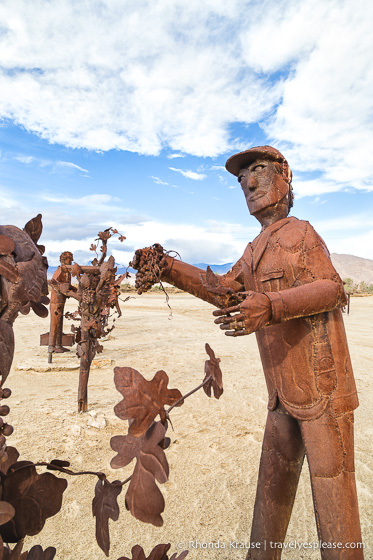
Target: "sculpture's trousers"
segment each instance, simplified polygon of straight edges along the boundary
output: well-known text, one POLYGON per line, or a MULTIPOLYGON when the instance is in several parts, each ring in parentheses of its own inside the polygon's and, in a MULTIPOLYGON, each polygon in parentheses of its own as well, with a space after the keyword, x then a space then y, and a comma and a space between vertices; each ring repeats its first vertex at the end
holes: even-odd
MULTIPOLYGON (((304 458, 306 455, 309 467, 318 536, 323 546, 320 551, 322 560, 360 560, 364 558, 361 535, 355 479, 354 466, 353 412, 337 417, 326 410, 321 417, 315 420, 299 421, 288 414, 281 405, 274 411, 269 412, 264 436, 250 543, 260 543, 260 548, 250 548, 246 560, 277 560, 281 558, 282 548, 290 518, 304 458)), ((304 549, 299 551, 299 555, 310 552, 304 549)))
POLYGON ((64 308, 65 302, 67 298, 62 294, 60 294, 52 290, 51 294, 50 309, 50 322, 49 345, 49 351, 53 351, 57 348, 62 348, 63 319, 64 308))

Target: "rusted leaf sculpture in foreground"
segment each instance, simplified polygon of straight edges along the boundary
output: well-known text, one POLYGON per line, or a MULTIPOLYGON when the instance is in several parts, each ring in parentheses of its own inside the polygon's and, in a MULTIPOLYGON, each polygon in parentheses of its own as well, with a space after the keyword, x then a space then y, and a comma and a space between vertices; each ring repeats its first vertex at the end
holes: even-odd
POLYGON ((209 360, 206 360, 205 365, 205 374, 204 384, 203 388, 207 396, 211 397, 211 392, 213 389, 214 397, 218 400, 223 393, 222 374, 219 364, 221 360, 220 358, 216 358, 214 352, 211 348, 207 342, 204 347, 206 351, 209 356, 209 360))
POLYGON ((167 428, 160 422, 155 422, 141 437, 134 437, 129 434, 125 436, 114 436, 111 440, 111 448, 119 453, 111 462, 111 468, 119 468, 127 465, 136 457, 136 465, 127 491, 125 500, 126 508, 140 521, 151 523, 156 526, 161 526, 163 522, 161 515, 164 509, 165 504, 163 496, 155 482, 164 483, 168 480, 169 468, 164 451, 159 444, 163 441, 167 428))
MULTIPOLYGON (((164 451, 171 441, 165 437, 170 409, 182 405, 186 397, 210 382, 216 396, 222 390, 219 361, 207 344, 211 362, 203 383, 183 397, 178 389, 168 389, 168 375, 163 371, 158 371, 151 382, 144 379, 139 372, 130 368, 116 368, 116 385, 124 398, 116 408, 117 416, 130 421, 129 434, 112 438, 111 444, 117 455, 112 461, 113 468, 122 468, 136 458, 133 475, 123 481, 108 482, 105 473, 92 471, 73 472, 66 461, 56 459, 48 463, 19 460, 19 452, 13 447, 7 447, 6 439, 14 429, 2 419, 10 413, 8 405, 0 405, 0 560, 53 560, 57 550, 52 546, 44 550, 39 544, 29 550, 22 552, 24 536, 40 533, 46 520, 60 510, 67 481, 47 472, 40 474, 35 469, 42 466, 71 475, 93 475, 98 477, 91 511, 96 519, 96 537, 98 544, 108 557, 110 547, 109 519, 116 521, 119 516, 118 497, 124 485, 130 482, 125 499, 125 505, 137 519, 159 526, 163 523, 161 515, 164 509, 164 499, 156 483, 163 483, 168 480, 169 468, 164 451), (3 542, 16 543, 12 549, 3 542), (160 421, 154 421, 159 414, 160 421), (216 382, 219 390, 215 390, 216 382)), ((12 393, 3 384, 10 370, 14 350, 13 323, 19 312, 28 313, 32 308, 41 318, 46 316, 47 290, 46 275, 47 261, 40 253, 45 248, 36 244, 42 231, 41 214, 27 224, 24 231, 12 226, 0 226, 0 370, 2 377, 0 388, 0 400, 8 398, 12 393)), ((122 278, 115 280, 114 258, 104 262, 106 252, 104 248, 102 261, 94 264, 100 267, 92 285, 90 276, 78 265, 69 266, 78 279, 81 302, 79 312, 82 317, 80 342, 86 341, 84 332, 96 340, 105 327, 110 307, 117 306, 117 289, 122 278), (98 316, 90 308, 94 294, 103 294, 104 305, 100 299, 98 316), (86 323, 83 329, 83 315, 86 310, 86 323)), ((188 550, 168 557, 169 543, 156 546, 147 558, 139 544, 132 549, 132 560, 184 560, 188 550)), ((105 243, 112 233, 105 231, 100 238, 105 243)), ((63 292, 69 296, 69 288, 63 292)), ((82 355, 87 356, 83 347, 82 355)))
MULTIPOLYGON (((223 393, 222 378, 219 362, 210 346, 207 343, 205 348, 210 358, 205 362, 205 379, 199 386, 183 396, 177 389, 168 389, 168 375, 163 371, 157 372, 152 380, 148 381, 137 371, 132 368, 115 368, 115 385, 124 398, 114 409, 119 418, 130 421, 127 436, 118 435, 111 438, 111 447, 118 454, 111 460, 111 468, 125 468, 136 457, 136 463, 130 482, 125 499, 126 506, 137 519, 159 526, 163 524, 162 514, 165 505, 163 497, 156 483, 163 483, 168 480, 169 468, 164 450, 167 446, 165 435, 168 425, 166 420, 174 407, 182 405, 185 399, 201 388, 209 387, 206 392, 210 397, 212 390, 216 399, 223 393), (163 408, 166 403, 172 405, 167 409, 163 408), (159 414, 160 421, 155 422, 159 414)), ((146 559, 141 547, 132 549, 133 558, 146 559)), ((186 555, 179 557, 184 559, 186 555)))
MULTIPOLYGON (((22 552, 24 536, 37 534, 43 527, 46 519, 56 514, 61 507, 62 495, 67 485, 66 481, 48 473, 38 474, 33 463, 26 461, 18 461, 19 453, 15 448, 6 446, 6 438, 12 434, 13 428, 2 419, 9 414, 9 406, 2 404, 0 408, 0 493, 1 497, 0 508, 0 560, 52 560, 55 553, 54 547, 44 551, 38 546, 34 547, 28 552, 22 552), (4 546, 4 542, 17 543, 13 550, 4 546)), ((23 231, 14 226, 0 226, 0 371, 1 375, 0 400, 9 398, 11 391, 3 386, 9 372, 13 358, 14 348, 13 324, 19 313, 26 314, 32 309, 37 315, 44 317, 48 315, 48 311, 43 305, 49 303, 46 271, 48 266, 46 258, 42 256, 45 248, 37 243, 42 232, 41 214, 27 223, 23 231)))
POLYGON ((34 545, 27 554, 27 551, 21 555, 20 560, 53 560, 57 550, 53 547, 49 547, 46 549, 44 551, 40 545, 34 545))
POLYGON ((183 560, 188 555, 188 551, 185 551, 178 555, 175 552, 170 558, 167 553, 171 546, 170 544, 159 544, 153 549, 148 557, 145 556, 145 553, 142 547, 138 545, 134 546, 131 551, 131 558, 126 557, 122 557, 117 560, 183 560))
POLYGON ((109 531, 108 524, 109 518, 116 522, 119 517, 119 507, 117 502, 117 498, 123 488, 117 481, 112 484, 106 479, 99 479, 96 485, 95 492, 95 496, 92 503, 92 510, 93 514, 96 518, 96 541, 107 556, 110 548, 109 531))
POLYGON ((167 388, 169 379, 166 373, 161 370, 157 372, 152 380, 148 382, 136 369, 125 367, 116 367, 114 370, 114 379, 116 388, 123 396, 123 400, 115 406, 114 410, 116 415, 123 420, 133 420, 129 428, 129 434, 133 436, 141 436, 151 425, 155 417, 159 414, 162 422, 165 423, 166 419, 166 412, 163 405, 167 404, 172 405, 179 401, 178 407, 182 405, 182 396, 179 390, 167 388))
POLYGON ((15 516, 0 528, 1 535, 6 542, 17 542, 27 535, 35 535, 41 531, 47 518, 53 516, 61 509, 63 493, 67 486, 67 481, 56 477, 50 473, 38 474, 33 463, 23 461, 13 464, 8 472, 2 479, 2 498, 15 508, 15 516))

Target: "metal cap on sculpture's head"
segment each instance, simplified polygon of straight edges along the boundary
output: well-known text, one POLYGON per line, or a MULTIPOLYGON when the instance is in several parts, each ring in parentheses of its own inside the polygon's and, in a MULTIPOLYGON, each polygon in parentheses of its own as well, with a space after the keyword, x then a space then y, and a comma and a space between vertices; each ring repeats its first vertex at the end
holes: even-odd
POLYGON ((225 166, 228 171, 237 177, 240 170, 259 158, 275 161, 282 163, 286 162, 286 160, 282 154, 276 149, 270 146, 258 146, 242 152, 236 154, 230 157, 227 161, 225 166))

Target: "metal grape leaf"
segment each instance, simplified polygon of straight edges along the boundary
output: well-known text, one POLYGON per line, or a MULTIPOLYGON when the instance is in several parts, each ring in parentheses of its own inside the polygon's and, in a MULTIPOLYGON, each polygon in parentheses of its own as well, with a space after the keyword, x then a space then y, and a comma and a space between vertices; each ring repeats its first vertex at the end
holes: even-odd
POLYGON ((92 502, 92 512, 94 517, 96 517, 96 541, 107 557, 109 554, 110 547, 109 526, 109 518, 116 522, 119 517, 119 507, 117 501, 117 496, 121 493, 122 487, 119 481, 111 483, 106 479, 103 480, 99 479, 95 488, 95 496, 92 502))
POLYGON ((2 479, 3 492, 2 499, 10 503, 14 508, 16 512, 13 518, 7 523, 0 527, 0 533, 5 542, 17 542, 26 535, 35 535, 43 528, 46 519, 54 515, 60 510, 62 502, 62 496, 67 486, 67 481, 56 477, 50 473, 38 474, 34 465, 25 461, 15 463, 10 471, 2 479))
POLYGON ((18 270, 13 265, 2 259, 0 259, 0 275, 5 277, 5 278, 11 282, 18 282, 20 281, 20 277, 18 273, 18 270))
POLYGON ((132 548, 131 552, 132 558, 124 557, 119 558, 118 560, 168 560, 167 552, 171 545, 169 544, 159 544, 153 549, 148 557, 146 557, 143 549, 140 545, 136 545, 132 548))
MULTIPOLYGON (((119 454, 111 460, 111 468, 115 469, 127 466, 134 458, 139 456, 141 450, 145 443, 145 439, 151 434, 150 427, 146 433, 139 437, 135 437, 128 434, 125 436, 113 436, 110 441, 111 448, 119 454)), ((163 451, 168 448, 171 442, 170 438, 164 437, 158 444, 163 451)), ((167 430, 168 426, 167 421, 164 426, 166 432, 167 430)), ((153 429, 155 423, 153 423, 151 427, 153 429)))
POLYGON ((37 216, 33 218, 28 222, 26 224, 24 228, 24 231, 28 234, 35 244, 36 244, 40 237, 42 233, 43 228, 42 223, 42 216, 43 215, 39 214, 37 216))
POLYGON ((6 523, 12 519, 14 517, 15 513, 14 507, 9 503, 5 501, 0 501, 0 525, 2 525, 6 523))
POLYGON ((209 292, 218 294, 219 295, 225 295, 230 294, 234 291, 232 289, 222 286, 218 278, 209 266, 207 266, 205 279, 204 284, 205 287, 209 292))
POLYGON ((165 439, 166 428, 160 421, 152 425, 142 437, 136 438, 129 436, 114 436, 111 441, 112 448, 118 452, 118 456, 113 459, 111 463, 112 468, 119 468, 128 464, 133 458, 137 459, 133 474, 127 491, 125 501, 127 509, 140 521, 151 523, 156 526, 161 526, 163 522, 161 515, 165 505, 164 498, 155 481, 162 483, 168 481, 169 467, 164 451, 159 444, 165 439))
POLYGON ((21 539, 12 550, 9 548, 3 548, 3 555, 2 557, 0 553, 0 560, 23 560, 27 557, 24 555, 28 553, 22 553, 23 543, 23 539, 21 539))
POLYGON ((7 377, 9 373, 11 366, 13 358, 14 352, 14 335, 13 330, 11 325, 1 319, 0 320, 0 364, 1 384, 3 384, 7 377))
POLYGON ((44 551, 40 545, 35 545, 27 552, 22 553, 20 560, 53 560, 56 553, 56 547, 48 547, 44 551))
POLYGON ((186 558, 186 557, 189 553, 189 551, 184 551, 178 557, 176 552, 171 556, 169 560, 182 560, 186 558))
POLYGON ((7 446, 6 449, 7 457, 6 461, 0 463, 0 470, 3 474, 7 473, 10 466, 17 462, 19 455, 19 453, 17 449, 11 446, 7 446))
MULTIPOLYGON (((147 381, 137 370, 127 367, 117 367, 113 370, 115 374, 114 379, 117 390, 124 396, 123 400, 114 407, 115 415, 124 420, 134 419, 129 428, 129 434, 138 437, 142 435, 151 425, 158 413, 164 424, 166 420, 166 412, 164 408, 165 403, 171 405, 183 397, 178 389, 168 389, 167 386, 169 379, 166 373, 161 370, 157 372, 151 381, 147 381)), ((180 406, 184 403, 182 401, 176 406, 180 406)))
POLYGON ((204 390, 207 396, 211 397, 212 390, 216 399, 219 399, 223 392, 222 373, 219 365, 220 361, 220 358, 216 358, 214 352, 211 348, 207 342, 204 347, 206 351, 209 356, 209 360, 205 360, 205 374, 204 383, 210 376, 211 378, 203 387, 204 390))
POLYGON ((3 256, 9 256, 14 251, 15 247, 14 241, 8 236, 6 235, 0 235, 0 255, 3 256))
POLYGON ((121 557, 117 560, 146 560, 145 554, 143 548, 139 545, 135 545, 131 550, 131 558, 125 557, 121 557))
POLYGON ((207 266, 205 278, 200 274, 200 278, 205 288, 211 293, 215 294, 219 296, 223 296, 225 298, 221 300, 226 302, 230 301, 230 298, 235 296, 235 293, 232 288, 227 287, 221 284, 219 277, 215 274, 209 266, 207 266))

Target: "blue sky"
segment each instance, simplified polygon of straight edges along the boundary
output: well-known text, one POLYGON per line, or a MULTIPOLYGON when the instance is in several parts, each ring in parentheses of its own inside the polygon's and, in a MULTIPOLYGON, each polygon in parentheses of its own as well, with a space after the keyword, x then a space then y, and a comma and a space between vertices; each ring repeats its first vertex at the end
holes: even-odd
POLYGON ((126 266, 136 248, 158 242, 179 252, 184 261, 220 264, 237 260, 248 242, 260 232, 257 222, 249 214, 236 179, 223 169, 228 156, 254 145, 269 144, 281 150, 291 165, 296 198, 292 215, 311 221, 332 251, 373 259, 373 159, 371 153, 373 142, 373 66, 372 3, 334 0, 230 0, 170 0, 144 1, 110 0, 82 3, 66 0, 53 3, 46 0, 4 0, 0 7, 0 191, 3 203, 2 222, 21 226, 36 213, 43 213, 43 238, 50 264, 55 266, 62 250, 72 250, 78 263, 88 262, 92 255, 87 249, 99 230, 112 225, 128 238, 123 244, 113 241, 112 248, 117 261, 126 266))

